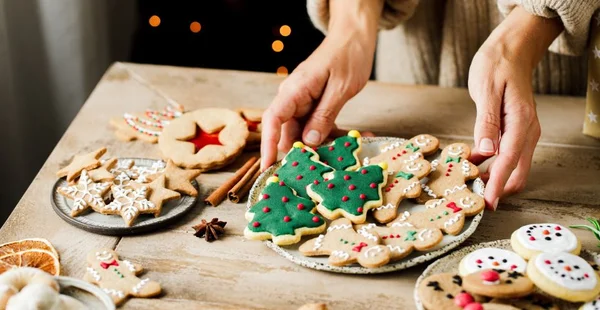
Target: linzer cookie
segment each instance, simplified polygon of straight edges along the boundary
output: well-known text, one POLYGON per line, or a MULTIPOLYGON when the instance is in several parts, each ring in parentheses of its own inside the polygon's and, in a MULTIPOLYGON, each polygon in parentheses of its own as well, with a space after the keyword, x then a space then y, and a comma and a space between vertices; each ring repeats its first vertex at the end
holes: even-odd
POLYGON ((352 171, 357 169, 361 166, 358 155, 361 150, 361 136, 359 132, 355 130, 350 130, 347 135, 337 138, 329 145, 322 146, 317 148, 316 151, 319 155, 320 161, 330 166, 336 170, 343 170, 352 171))
POLYGON ((115 117, 110 120, 110 124, 115 130, 115 136, 122 141, 126 141, 139 140, 151 143, 156 143, 164 128, 173 120, 181 116, 183 110, 178 110, 167 106, 163 111, 148 110, 144 113, 140 113, 136 114, 126 113, 119 117, 115 117))
POLYGON ((511 238, 511 245, 514 251, 527 260, 539 253, 544 252, 567 252, 578 255, 581 249, 581 243, 574 233, 567 228, 561 225, 550 223, 543 223, 539 224, 531 224, 523 226, 512 233, 511 238))
POLYGON ((433 154, 439 149, 439 140, 431 135, 423 134, 402 142, 395 142, 388 145, 382 149, 380 154, 371 158, 366 157, 363 161, 363 165, 376 164, 382 162, 388 162, 388 170, 394 172, 401 171, 404 166, 404 160, 406 160, 415 153, 420 153, 426 156, 433 154))
POLYGON ((237 111, 247 124, 249 132, 245 149, 248 150, 257 150, 260 146, 261 141, 262 123, 262 115, 264 110, 260 109, 250 108, 241 108, 237 110, 237 111))
POLYGON ((313 213, 315 207, 315 203, 309 199, 302 198, 295 195, 294 191, 276 177, 271 177, 259 197, 259 201, 246 212, 246 218, 249 223, 245 229, 244 234, 247 239, 258 240, 263 240, 272 239, 275 244, 282 245, 287 245, 299 242, 303 235, 319 234, 325 230, 326 224, 322 217, 313 213))
POLYGON ((375 268, 386 264, 390 261, 391 253, 388 247, 380 244, 381 239, 376 235, 376 240, 374 241, 357 233, 353 228, 352 223, 347 219, 339 219, 332 222, 328 228, 326 234, 320 235, 316 238, 309 240, 300 246, 299 251, 306 256, 329 256, 328 263, 334 266, 343 266, 358 262, 361 266, 369 268, 375 268))
POLYGON ((332 220, 343 216, 356 224, 365 223, 367 212, 371 209, 381 206, 382 202, 382 188, 387 181, 387 164, 384 162, 377 165, 371 165, 365 166, 356 171, 347 171, 339 170, 326 174, 323 182, 316 184, 310 184, 307 188, 308 195, 314 200, 318 202, 317 209, 324 217, 332 220))
POLYGON ((422 280, 417 288, 417 293, 423 305, 427 309, 436 309, 455 310, 470 309, 466 306, 471 305, 470 307, 480 306, 480 308, 471 308, 474 309, 482 309, 480 303, 484 298, 467 293, 463 287, 463 278, 459 275, 452 273, 442 273, 429 276, 422 280))
POLYGON ((419 180, 429 174, 431 167, 429 162, 423 158, 422 153, 414 153, 407 156, 403 155, 399 161, 395 163, 398 169, 389 176, 387 183, 383 191, 383 201, 381 206, 374 209, 373 215, 376 220, 381 223, 387 223, 393 221, 397 216, 398 207, 404 198, 414 198, 419 197, 421 193, 421 189, 419 180))
POLYGON ((566 252, 554 252, 550 253, 540 253, 534 256, 528 261, 527 274, 533 283, 541 290, 549 295, 573 302, 584 302, 589 301, 596 297, 600 292, 600 283, 597 273, 587 261, 580 257, 566 252))
POLYGON ((387 246, 390 250, 391 254, 391 261, 395 261, 404 258, 415 250, 420 251, 425 251, 430 249, 437 245, 443 238, 442 232, 438 229, 417 229, 409 223, 397 223, 389 227, 376 226, 378 225, 372 223, 355 226, 358 233, 372 241, 377 241, 380 236, 382 244, 387 246))
POLYGON ((187 113, 172 122, 169 126, 165 127, 159 138, 159 147, 165 157, 170 159, 177 165, 182 167, 198 169, 202 171, 214 170, 228 165, 240 155, 245 145, 249 133, 247 125, 240 115, 232 110, 216 108, 206 108, 187 113))
POLYGON ((526 271, 527 262, 516 253, 511 251, 495 248, 482 248, 470 253, 462 259, 459 265, 459 274, 465 276, 486 269, 494 269, 514 271, 522 273, 526 271))
POLYGON ((465 191, 446 198, 431 200, 425 204, 426 209, 423 211, 410 213, 409 211, 405 211, 393 222, 387 225, 389 226, 398 223, 409 223, 418 228, 435 228, 440 229, 446 233, 452 235, 458 235, 462 230, 466 217, 474 216, 483 210, 484 206, 483 204, 478 205, 474 203, 476 197, 480 197, 469 191, 465 191))
POLYGON ((282 166, 276 172, 278 178, 294 190, 298 196, 305 198, 310 198, 307 192, 306 187, 310 184, 320 185, 324 180, 323 175, 333 171, 333 168, 319 161, 319 155, 311 148, 306 146, 300 142, 295 142, 290 150, 282 161, 282 166))
POLYGON ((466 291, 483 296, 498 298, 517 298, 529 295, 534 292, 535 287, 532 281, 524 274, 517 271, 513 271, 497 269, 487 269, 485 270, 481 270, 463 277, 463 285, 466 291))

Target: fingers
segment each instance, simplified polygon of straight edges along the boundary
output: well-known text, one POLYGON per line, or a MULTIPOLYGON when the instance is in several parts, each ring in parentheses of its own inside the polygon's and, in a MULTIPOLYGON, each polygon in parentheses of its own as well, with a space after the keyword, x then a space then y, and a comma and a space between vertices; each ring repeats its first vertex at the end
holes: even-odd
POLYGON ((503 195, 510 195, 522 191, 525 187, 531 166, 535 148, 540 136, 540 127, 538 123, 535 123, 530 130, 520 158, 516 169, 512 173, 504 189, 503 195))
POLYGON ((326 88, 320 101, 312 113, 306 124, 302 135, 303 139, 306 144, 314 147, 322 143, 330 134, 335 125, 335 120, 339 113, 345 102, 345 91, 341 90, 330 83, 326 88))
POLYGON ((283 152, 287 152, 292 146, 294 142, 299 140, 302 131, 301 130, 300 124, 296 119, 292 118, 287 122, 283 124, 282 128, 281 137, 278 146, 278 150, 283 152))
POLYGON ((494 78, 487 81, 482 81, 478 88, 470 88, 470 93, 477 106, 477 114, 474 129, 475 148, 472 153, 471 160, 476 164, 478 164, 496 153, 501 129, 501 116, 502 95, 504 91, 504 85, 494 85, 494 78))

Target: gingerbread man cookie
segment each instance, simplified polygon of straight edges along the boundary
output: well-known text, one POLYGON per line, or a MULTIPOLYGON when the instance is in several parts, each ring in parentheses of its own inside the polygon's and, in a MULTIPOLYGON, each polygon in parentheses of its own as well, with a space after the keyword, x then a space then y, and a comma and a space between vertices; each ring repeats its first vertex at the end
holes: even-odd
POLYGON ((361 150, 362 141, 360 133, 355 130, 350 130, 347 135, 335 139, 331 144, 319 147, 316 150, 321 161, 325 164, 330 166, 336 170, 342 170, 353 171, 357 169, 361 166, 358 155, 361 150))
POLYGON ((87 257, 87 265, 86 272, 84 280, 97 285, 105 291, 112 298, 116 305, 121 304, 128 296, 139 297, 152 297, 161 293, 161 288, 159 283, 151 281, 147 278, 141 279, 137 277, 143 270, 141 265, 125 260, 120 260, 116 252, 110 249, 99 249, 89 253, 87 257))
POLYGON ((299 251, 306 256, 322 256, 329 255, 329 263, 334 266, 343 266, 357 262, 362 266, 369 268, 375 268, 386 264, 390 261, 391 253, 390 249, 386 246, 380 244, 381 238, 374 233, 376 240, 373 240, 357 233, 354 229, 350 220, 342 218, 332 222, 324 235, 320 235, 316 238, 309 240, 300 246, 299 251))
POLYGON ((387 225, 389 226, 395 223, 409 223, 419 228, 435 228, 440 229, 446 233, 452 235, 457 235, 462 231, 466 217, 474 216, 483 210, 484 205, 474 203, 474 200, 481 197, 469 191, 464 191, 446 198, 431 200, 426 203, 424 211, 409 213, 411 212, 405 211, 393 222, 387 225))
POLYGON ((334 171, 332 167, 326 165, 319 161, 319 155, 311 148, 306 146, 301 142, 295 142, 290 150, 282 161, 282 166, 276 171, 276 175, 290 187, 295 191, 298 196, 305 198, 310 198, 307 193, 306 187, 310 184, 319 184, 324 181, 323 174, 334 171))
POLYGON ((550 223, 541 223, 537 224, 531 224, 523 226, 512 233, 511 238, 511 246, 517 253, 527 260, 539 253, 544 252, 567 252, 578 255, 581 249, 581 243, 574 233, 567 228, 561 225, 550 223))
POLYGON ((376 220, 381 223, 387 223, 393 221, 397 216, 398 207, 404 198, 415 198, 421 196, 421 189, 419 180, 429 174, 431 167, 429 162, 423 158, 422 153, 414 153, 407 156, 403 155, 401 160, 396 163, 397 170, 388 177, 388 181, 383 191, 383 201, 381 206, 374 209, 373 215, 376 220))
POLYGON ((486 269, 497 269, 515 271, 522 273, 526 271, 527 262, 516 253, 511 251, 495 248, 481 248, 470 253, 462 259, 459 265, 459 274, 465 276, 478 271, 486 269))
POLYGON ((517 271, 513 271, 497 269, 485 269, 469 274, 463 278, 463 287, 469 292, 483 296, 498 298, 517 298, 529 295, 536 289, 532 281, 524 274, 517 271))
POLYGON ((482 297, 466 293, 463 287, 463 278, 459 275, 452 273, 441 273, 432 275, 422 280, 417 288, 417 293, 422 303, 426 309, 433 309, 456 310, 469 309, 468 304, 473 309, 482 309, 480 303, 483 299, 482 297), (479 308, 474 307, 479 305, 479 308))
POLYGON ((381 226, 372 223, 355 226, 357 233, 372 241, 376 241, 380 237, 383 245, 385 245, 390 249, 391 255, 391 261, 395 261, 405 257, 410 254, 414 250, 421 251, 425 251, 430 249, 437 245, 443 238, 442 232, 438 229, 417 229, 409 223, 397 223, 389 227, 381 226))
MULTIPOLYGON (((454 143, 443 149, 440 159, 432 161, 432 172, 428 175, 428 179, 427 183, 422 185, 423 191, 418 201, 423 203, 429 200, 443 197, 447 197, 458 192, 465 191, 469 191, 465 181, 476 179, 479 175, 479 169, 473 164, 468 161, 471 152, 469 146, 463 143, 454 143)), ((481 197, 475 200, 477 204, 484 204, 484 200, 481 197)))
POLYGON ((402 142, 395 142, 383 148, 380 154, 371 158, 366 157, 363 161, 363 165, 376 164, 382 162, 388 163, 388 170, 392 172, 401 171, 405 164, 404 160, 409 159, 413 154, 418 153, 427 156, 436 152, 439 147, 439 140, 431 135, 423 134, 402 142))

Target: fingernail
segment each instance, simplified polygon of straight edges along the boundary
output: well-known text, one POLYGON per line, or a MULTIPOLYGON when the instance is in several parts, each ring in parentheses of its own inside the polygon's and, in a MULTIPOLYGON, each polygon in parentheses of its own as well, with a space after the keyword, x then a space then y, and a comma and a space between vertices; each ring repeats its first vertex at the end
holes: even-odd
POLYGON ((320 133, 316 130, 310 130, 306 135, 304 141, 308 144, 314 145, 318 145, 321 141, 321 137, 320 133))
POLYGON ((492 206, 492 207, 495 212, 498 206, 499 200, 499 198, 496 198, 492 206))
POLYGON ((493 141, 491 139, 487 138, 482 138, 479 144, 479 151, 485 153, 493 153, 495 152, 494 145, 493 141))

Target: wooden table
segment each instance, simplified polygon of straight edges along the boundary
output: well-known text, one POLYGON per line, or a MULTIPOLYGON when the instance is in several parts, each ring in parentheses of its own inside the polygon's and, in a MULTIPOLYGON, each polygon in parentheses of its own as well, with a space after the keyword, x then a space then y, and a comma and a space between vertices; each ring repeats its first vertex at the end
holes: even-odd
MULTIPOLYGON (((274 96, 281 78, 272 74, 166 67, 122 63, 117 63, 108 70, 38 174, 8 220, 0 230, 0 243, 28 237, 43 237, 49 239, 60 253, 64 276, 82 277, 85 269, 85 256, 92 249, 102 247, 115 248, 122 257, 142 263, 148 271, 147 276, 162 283, 165 293, 158 299, 132 299, 125 304, 124 309, 198 309, 202 307, 225 309, 257 308, 294 309, 308 302, 325 302, 333 309, 414 309, 412 294, 414 283, 424 266, 390 274, 371 276, 353 276, 316 271, 299 266, 279 256, 260 242, 246 241, 243 236, 245 204, 224 203, 216 208, 199 205, 177 224, 151 234, 120 238, 91 234, 73 227, 59 218, 52 209, 49 199, 57 170, 69 162, 74 154, 87 152, 105 145, 111 155, 125 157, 130 156, 161 157, 157 146, 141 142, 123 143, 114 138, 107 123, 111 116, 151 108, 159 109, 170 102, 182 103, 187 109, 218 106, 232 108, 245 106, 266 107, 274 96), (193 236, 191 226, 204 218, 208 219, 217 217, 228 222, 226 237, 216 242, 208 243, 193 236)), ((537 96, 537 102, 543 135, 536 151, 527 189, 522 194, 502 200, 497 212, 487 212, 478 230, 466 244, 509 238, 511 232, 523 224, 549 221, 568 225, 585 222, 586 216, 600 217, 600 141, 585 137, 580 133, 584 114, 584 98, 537 96)), ((475 108, 466 90, 423 86, 405 86, 370 82, 367 87, 345 107, 338 120, 341 127, 373 131, 377 134, 409 137, 421 133, 429 133, 440 137, 444 145, 452 141, 472 142, 472 129, 475 117, 475 108)), ((202 199, 233 173, 242 164, 240 160, 226 171, 202 174, 199 178, 202 199)), ((596 249, 596 242, 591 233, 577 230, 576 234, 581 237, 585 248, 596 249)))

